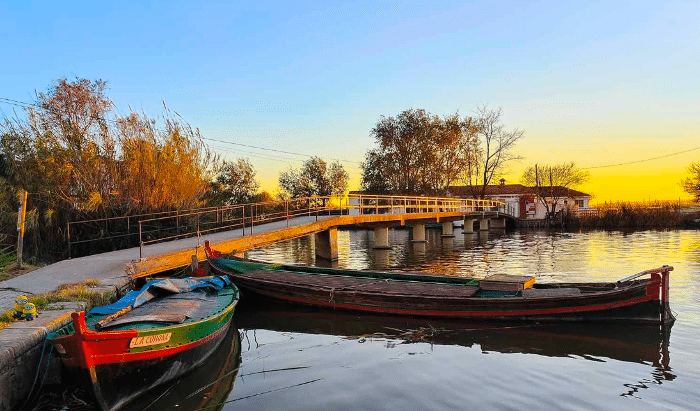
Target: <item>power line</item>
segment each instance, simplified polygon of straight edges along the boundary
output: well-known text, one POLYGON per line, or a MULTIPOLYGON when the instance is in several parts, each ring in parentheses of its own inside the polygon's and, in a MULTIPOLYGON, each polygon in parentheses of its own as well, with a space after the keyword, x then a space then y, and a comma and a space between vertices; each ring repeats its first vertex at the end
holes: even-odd
POLYGON ((655 157, 645 159, 626 162, 614 164, 604 165, 581 168, 585 170, 588 169, 595 169, 611 167, 626 165, 640 163, 669 157, 693 151, 700 149, 700 146, 677 152, 655 157))
MULTIPOLYGON (((276 152, 286 154, 308 157, 315 157, 312 155, 299 153, 280 150, 250 145, 241 143, 238 143, 210 138, 201 137, 202 139, 222 143, 240 146, 262 150, 276 152)), ((349 160, 342 159, 330 158, 332 160, 343 162, 355 163, 356 164, 361 164, 361 162, 349 160)))
POLYGON ((26 107, 30 106, 34 106, 37 104, 32 103, 28 103, 12 99, 1 97, 0 96, 0 100, 4 100, 2 101, 9 103, 7 104, 12 104, 24 106, 26 107))
POLYGON ((33 105, 33 104, 26 103, 19 101, 0 97, 0 103, 26 108, 33 105))
POLYGON ((266 156, 260 153, 251 152, 242 150, 236 150, 229 148, 216 146, 212 145, 211 148, 223 151, 234 154, 244 154, 249 155, 253 157, 263 159, 265 160, 282 161, 286 162, 291 161, 305 161, 302 159, 271 155, 266 156))

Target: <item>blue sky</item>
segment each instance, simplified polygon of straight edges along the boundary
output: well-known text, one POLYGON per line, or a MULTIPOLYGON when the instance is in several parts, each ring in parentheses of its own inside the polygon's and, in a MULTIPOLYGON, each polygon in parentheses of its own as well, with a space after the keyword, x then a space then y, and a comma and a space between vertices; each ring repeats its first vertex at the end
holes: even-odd
MULTIPOLYGON (((30 102, 35 90, 44 92, 55 79, 79 77, 108 80, 108 94, 122 113, 135 108, 153 116, 162 114, 162 101, 210 138, 343 160, 356 185, 359 181, 357 164, 374 144, 369 133, 381 115, 395 115, 407 108, 423 108, 434 114, 472 114, 477 105, 502 106, 506 126, 527 132, 518 149, 526 160, 512 166, 510 182, 518 180, 520 170, 529 164, 574 161, 585 167, 656 156, 700 145, 700 2, 502 2, 344 2, 310 3, 161 2, 157 3, 99 2, 82 3, 13 1, 0 5, 0 47, 4 61, 0 68, 0 97, 30 102)), ((279 172, 302 163, 286 159, 293 156, 218 143, 223 155, 251 157, 265 188, 273 190, 279 172)), ((700 150, 647 166, 680 176, 691 161, 700 159, 700 150)), ((601 179, 642 177, 645 169, 620 167, 595 171, 601 179)), ((0 104, 3 113, 11 114, 12 106, 0 104)))

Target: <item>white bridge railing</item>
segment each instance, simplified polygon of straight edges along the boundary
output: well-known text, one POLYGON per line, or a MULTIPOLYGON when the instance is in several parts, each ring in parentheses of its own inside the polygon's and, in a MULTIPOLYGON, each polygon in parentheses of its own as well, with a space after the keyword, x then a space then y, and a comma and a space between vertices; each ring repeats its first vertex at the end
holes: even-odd
POLYGON ((349 195, 344 197, 334 196, 313 197, 245 204, 196 210, 183 214, 170 215, 139 221, 139 237, 140 255, 143 255, 143 247, 149 244, 197 235, 227 230, 242 229, 243 236, 253 235, 255 226, 272 222, 285 221, 288 228, 291 219, 305 216, 309 217, 313 216, 317 222, 320 216, 349 215, 439 213, 494 213, 514 216, 513 210, 503 201, 476 199, 466 199, 447 197, 395 196, 375 195, 349 195), (172 233, 176 228, 178 233, 172 233))
POLYGON ((166 212, 157 214, 117 217, 95 220, 71 222, 67 226, 69 259, 71 254, 71 246, 90 246, 92 242, 108 241, 114 244, 118 242, 117 248, 134 247, 134 241, 137 237, 141 256, 143 256, 143 247, 150 244, 214 232, 238 229, 243 229, 243 235, 252 235, 256 226, 272 222, 285 221, 288 228, 290 220, 300 217, 314 217, 317 221, 321 216, 435 213, 494 213, 514 216, 514 211, 505 202, 492 200, 454 198, 450 197, 430 197, 351 194, 346 196, 334 196, 299 198, 294 199, 166 212), (98 235, 85 236, 77 235, 88 230, 98 231, 98 235))

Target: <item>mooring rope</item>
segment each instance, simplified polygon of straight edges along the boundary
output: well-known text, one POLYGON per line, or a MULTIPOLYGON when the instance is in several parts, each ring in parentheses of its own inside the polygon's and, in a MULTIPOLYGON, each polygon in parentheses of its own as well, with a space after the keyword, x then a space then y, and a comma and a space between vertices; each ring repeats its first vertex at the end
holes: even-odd
MULTIPOLYGON (((24 403, 17 409, 23 410, 28 404, 37 385, 38 378, 41 373, 42 366, 44 357, 46 353, 46 347, 50 338, 52 338, 58 333, 52 332, 47 334, 47 335, 43 342, 42 351, 35 376, 30 390, 24 403)), ((47 358, 48 358, 44 372, 41 384, 37 393, 40 391, 44 384, 48 371, 50 364, 50 360, 53 347, 53 344, 50 344, 49 352, 47 358)))

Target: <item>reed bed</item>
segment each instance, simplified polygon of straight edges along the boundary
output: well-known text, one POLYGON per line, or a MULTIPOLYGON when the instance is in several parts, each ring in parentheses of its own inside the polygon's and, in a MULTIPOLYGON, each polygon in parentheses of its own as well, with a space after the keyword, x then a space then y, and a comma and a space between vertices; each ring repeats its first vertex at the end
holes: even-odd
POLYGON ((571 223, 580 227, 610 229, 626 228, 639 229, 647 228, 662 229, 683 226, 685 221, 700 217, 700 211, 692 211, 687 204, 679 202, 620 202, 616 203, 605 203, 597 206, 597 212, 575 216, 571 216, 571 223))

